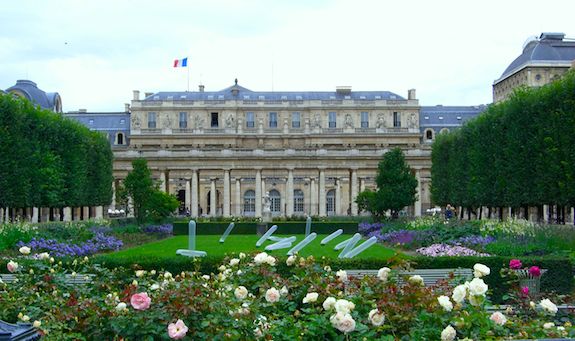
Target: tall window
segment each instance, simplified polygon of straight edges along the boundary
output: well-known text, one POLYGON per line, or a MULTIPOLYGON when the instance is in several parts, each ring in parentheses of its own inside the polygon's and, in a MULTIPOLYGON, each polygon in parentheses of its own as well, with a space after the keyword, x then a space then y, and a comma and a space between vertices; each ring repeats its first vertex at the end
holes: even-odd
POLYGON ((254 128, 255 126, 255 121, 254 112, 246 112, 246 127, 249 128, 254 128))
POLYGON ((433 131, 431 130, 427 130, 426 133, 426 139, 428 140, 432 140, 433 138, 433 131))
POLYGON ((277 112, 269 112, 269 127, 272 128, 277 128, 277 112))
POLYGON ((294 190, 294 213, 297 214, 303 214, 304 212, 304 194, 302 190, 298 189, 294 190))
POLYGON ((124 143, 124 137, 123 133, 119 132, 117 135, 117 141, 116 141, 118 145, 123 145, 124 143))
POLYGON ((329 128, 336 128, 336 112, 330 112, 328 113, 329 119, 329 128))
POLYGON ((253 190, 249 190, 244 193, 244 205, 243 203, 244 209, 244 215, 254 215, 255 213, 255 191, 253 190))
POLYGON ((272 190, 269 192, 270 202, 270 208, 273 215, 279 215, 281 212, 281 198, 280 193, 276 190, 272 190))
POLYGON ((293 112, 292 115, 292 128, 300 128, 301 126, 301 113, 299 112, 293 112))
POLYGON ((211 127, 213 128, 217 128, 219 127, 218 114, 217 112, 212 112, 211 115, 211 127))
POLYGON ((156 128, 156 113, 154 112, 148 112, 148 128, 152 129, 156 128))
POLYGON ((335 215, 335 190, 331 189, 333 190, 329 190, 326 195, 326 211, 328 215, 335 215))
POLYGON ((361 127, 364 128, 368 128, 369 126, 369 113, 367 112, 361 112, 361 127))
POLYGON ((185 112, 180 112, 179 115, 179 127, 182 128, 187 128, 187 113, 185 112))
POLYGON ((399 112, 393 112, 393 126, 396 127, 401 127, 401 116, 399 112))

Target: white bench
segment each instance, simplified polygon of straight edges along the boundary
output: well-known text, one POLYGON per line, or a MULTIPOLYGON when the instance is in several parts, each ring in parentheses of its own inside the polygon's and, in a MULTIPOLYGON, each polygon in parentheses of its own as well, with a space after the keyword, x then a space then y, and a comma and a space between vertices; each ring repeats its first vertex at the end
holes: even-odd
MULTIPOLYGON (((425 285, 430 286, 436 284, 440 280, 449 279, 452 272, 455 277, 462 277, 466 280, 471 280, 473 276, 473 272, 471 269, 463 268, 457 268, 455 269, 418 269, 411 271, 400 271, 395 273, 399 276, 398 281, 403 282, 402 278, 405 276, 411 276, 418 275, 422 277, 425 285)), ((377 276, 378 270, 346 270, 348 276, 360 277, 367 276, 377 276)))
MULTIPOLYGON (((80 284, 87 284, 92 283, 94 274, 77 274, 73 277, 72 274, 65 274, 64 282, 71 285, 80 284)), ((3 282, 8 284, 16 281, 18 275, 12 274, 0 274, 0 278, 3 282)))

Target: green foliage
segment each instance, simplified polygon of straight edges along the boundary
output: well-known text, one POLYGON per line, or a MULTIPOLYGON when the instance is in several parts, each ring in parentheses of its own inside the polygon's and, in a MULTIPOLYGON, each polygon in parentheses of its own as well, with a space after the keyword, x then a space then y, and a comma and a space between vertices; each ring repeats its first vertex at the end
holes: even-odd
POLYGON ((575 153, 572 147, 575 143, 575 71, 570 71, 561 79, 539 88, 520 88, 508 100, 491 106, 477 118, 468 122, 460 129, 448 134, 438 136, 432 148, 432 200, 439 205, 452 204, 465 207, 519 207, 548 205, 575 206, 575 153))
POLYGON ((37 108, 26 100, 0 94, 0 155, 3 161, 0 165, 0 207, 24 208, 29 207, 73 207, 106 205, 111 201, 112 153, 106 137, 100 133, 92 132, 86 127, 75 121, 63 117, 59 114, 37 108))
POLYGON ((405 207, 413 204, 416 200, 417 179, 412 173, 406 162, 402 152, 398 147, 384 154, 383 159, 379 164, 376 178, 377 192, 366 191, 359 194, 356 200, 358 206, 369 211, 378 218, 384 217, 386 211, 390 210, 392 213, 392 217, 397 217, 399 211, 405 207))

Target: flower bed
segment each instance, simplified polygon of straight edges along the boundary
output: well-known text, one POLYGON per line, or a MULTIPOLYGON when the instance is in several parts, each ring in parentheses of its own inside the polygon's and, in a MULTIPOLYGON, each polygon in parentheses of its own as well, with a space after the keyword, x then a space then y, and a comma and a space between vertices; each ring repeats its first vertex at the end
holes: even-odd
POLYGON ((440 244, 434 244, 427 247, 423 247, 416 250, 419 254, 426 256, 434 257, 447 256, 472 256, 489 257, 490 255, 486 253, 480 253, 466 247, 456 245, 440 244))
MULTIPOLYGON (((484 308, 489 302, 489 287, 483 280, 492 275, 489 267, 478 263, 474 267, 476 279, 463 283, 456 280, 430 288, 423 286, 417 275, 407 279, 400 284, 394 281, 390 268, 381 268, 377 277, 354 278, 326 263, 318 263, 311 257, 292 256, 280 264, 280 259, 261 252, 253 257, 243 254, 225 260, 216 272, 207 274, 196 271, 185 271, 175 274, 160 270, 120 269, 109 270, 93 264, 86 258, 72 262, 69 266, 45 256, 40 260, 13 260, 7 270, 18 274, 18 284, 0 284, 0 319, 15 322, 19 320, 32 322, 52 339, 177 339, 187 337, 194 339, 266 339, 283 340, 306 339, 376 339, 451 340, 467 338, 474 339, 519 339, 575 336, 570 317, 559 314, 553 301, 545 297, 536 300, 528 312, 487 313, 484 308), (95 273, 93 284, 81 287, 70 287, 61 280, 65 273, 95 273), (282 274, 276 270, 281 266, 290 270, 282 274)), ((190 262, 199 265, 202 261, 190 262)))

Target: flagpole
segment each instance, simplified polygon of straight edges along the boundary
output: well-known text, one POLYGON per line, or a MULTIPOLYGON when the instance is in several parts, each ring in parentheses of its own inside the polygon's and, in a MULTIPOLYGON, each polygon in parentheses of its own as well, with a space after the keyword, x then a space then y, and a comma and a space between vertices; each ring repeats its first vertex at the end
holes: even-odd
POLYGON ((186 64, 187 72, 187 92, 189 92, 189 68, 186 64))

